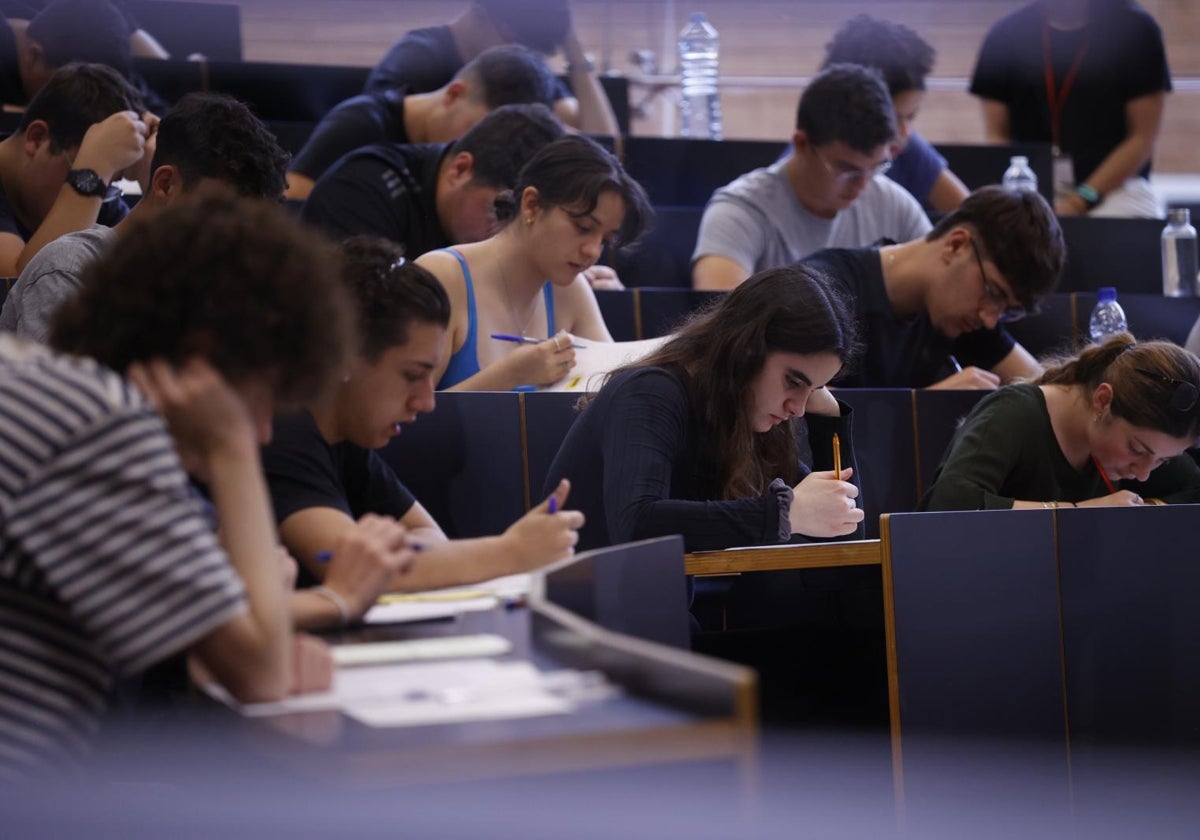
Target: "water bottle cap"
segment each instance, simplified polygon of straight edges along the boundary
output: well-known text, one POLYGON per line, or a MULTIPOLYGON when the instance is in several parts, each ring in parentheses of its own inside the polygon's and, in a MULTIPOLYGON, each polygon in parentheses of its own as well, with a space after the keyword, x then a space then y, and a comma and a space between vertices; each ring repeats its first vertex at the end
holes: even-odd
POLYGON ((694 23, 706 22, 707 20, 706 14, 703 12, 694 12, 690 14, 689 20, 694 23))
POLYGON ((1168 217, 1169 221, 1174 224, 1185 225, 1190 224, 1190 208, 1172 208, 1168 210, 1168 217))
POLYGON ((1028 160, 1027 156, 1011 156, 1010 161, 1011 165, 1021 166, 1028 164, 1028 160))
POLYGON ((1102 303, 1109 302, 1115 302, 1117 299, 1117 291, 1116 287, 1103 287, 1098 290, 1098 302, 1102 303))

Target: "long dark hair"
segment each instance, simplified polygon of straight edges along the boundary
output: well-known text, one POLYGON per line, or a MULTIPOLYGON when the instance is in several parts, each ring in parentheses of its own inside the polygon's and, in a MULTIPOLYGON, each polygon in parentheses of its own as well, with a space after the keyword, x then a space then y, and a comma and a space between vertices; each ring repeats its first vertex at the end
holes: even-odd
POLYGON ((728 499, 760 495, 776 476, 795 484, 799 474, 796 442, 790 424, 781 424, 764 433, 755 433, 750 425, 749 389, 772 351, 802 354, 833 353, 845 366, 859 350, 853 309, 834 283, 813 267, 796 265, 760 272, 690 320, 654 354, 624 369, 654 365, 672 371, 685 383, 694 420, 697 449, 708 462, 702 473, 720 476, 719 485, 709 489, 716 497, 728 499))
POLYGON ((1112 414, 1137 427, 1155 430, 1177 438, 1197 439, 1200 430, 1200 361, 1190 352, 1170 342, 1160 341, 1137 342, 1131 334, 1124 333, 1111 337, 1102 344, 1090 346, 1074 357, 1044 360, 1046 370, 1035 384, 1083 385, 1090 393, 1103 382, 1109 383, 1114 391, 1110 409, 1112 414))

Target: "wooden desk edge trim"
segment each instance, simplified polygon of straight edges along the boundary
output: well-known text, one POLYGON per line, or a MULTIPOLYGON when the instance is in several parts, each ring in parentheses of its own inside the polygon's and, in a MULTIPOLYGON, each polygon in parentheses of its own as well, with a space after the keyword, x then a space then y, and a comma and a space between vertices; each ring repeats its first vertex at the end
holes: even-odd
POLYGON ((716 575, 748 572, 844 566, 877 566, 881 564, 880 543, 878 539, 836 543, 819 543, 692 553, 685 555, 685 571, 692 575, 716 575))

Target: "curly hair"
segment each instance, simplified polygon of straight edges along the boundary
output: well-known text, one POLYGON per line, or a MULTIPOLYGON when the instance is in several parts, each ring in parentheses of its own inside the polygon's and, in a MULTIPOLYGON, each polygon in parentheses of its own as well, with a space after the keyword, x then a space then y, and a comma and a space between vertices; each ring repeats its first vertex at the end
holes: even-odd
POLYGON ((876 68, 881 72, 892 97, 908 91, 925 89, 925 79, 932 69, 935 58, 935 50, 912 29, 904 25, 860 14, 847 21, 835 34, 833 39, 828 45, 822 69, 838 63, 856 64, 876 68))
POLYGON ((1152 429, 1174 437, 1195 440, 1200 433, 1200 405, 1195 398, 1200 392, 1200 359, 1181 347, 1166 341, 1137 342, 1130 333, 1122 333, 1111 337, 1101 344, 1087 347, 1076 356, 1043 360, 1046 370, 1034 384, 1083 385, 1091 392, 1102 383, 1109 383, 1113 390, 1111 413, 1136 427, 1152 429), (1183 408, 1175 399, 1181 390, 1193 399, 1183 408))
POLYGON ((683 380, 697 428, 698 450, 709 462, 699 473, 721 476, 720 486, 706 488, 713 498, 744 498, 765 493, 770 482, 778 477, 794 485, 799 479, 797 444, 790 424, 781 424, 762 434, 752 431, 749 407, 751 385, 763 368, 770 352, 805 354, 833 353, 846 367, 861 350, 852 304, 827 275, 811 266, 800 264, 759 272, 708 307, 692 316, 660 349, 634 364, 613 371, 608 378, 633 367, 662 366, 683 380))
POLYGON ((233 383, 264 376, 272 382, 276 402, 281 406, 300 405, 318 397, 343 363, 351 332, 348 301, 340 283, 333 248, 289 218, 277 204, 236 198, 229 190, 207 187, 147 219, 129 222, 110 250, 86 270, 79 293, 62 304, 52 320, 49 344, 62 351, 92 357, 120 373, 133 363, 160 357, 178 365, 191 356, 201 355, 233 383))
POLYGON ((840 141, 857 152, 868 155, 896 138, 897 128, 891 97, 879 70, 854 64, 832 64, 815 76, 802 94, 797 110, 796 129, 804 131, 813 146, 820 147, 840 141))
POLYGON ((408 327, 414 321, 447 328, 451 312, 449 299, 442 284, 426 269, 404 259, 402 246, 384 238, 363 235, 348 238, 341 243, 342 278, 351 295, 357 322, 360 355, 369 362, 375 362, 388 348, 405 345, 408 340, 408 327))
POLYGON ((591 139, 580 135, 567 135, 543 147, 521 171, 513 190, 500 193, 494 202, 496 216, 499 221, 511 221, 518 213, 520 196, 528 186, 537 189, 540 204, 545 207, 562 207, 573 217, 585 217, 594 210, 601 194, 607 191, 616 193, 623 201, 624 215, 614 241, 617 247, 630 244, 639 238, 653 217, 653 212, 643 187, 627 174, 617 158, 591 139))
POLYGON ((207 178, 220 180, 245 197, 279 200, 286 186, 286 169, 290 155, 279 146, 273 133, 242 103, 230 96, 212 93, 190 93, 181 98, 164 116, 158 128, 157 143, 151 171, 167 164, 177 167, 188 188, 207 178))
POLYGON ((956 227, 967 227, 977 234, 983 258, 990 258, 1011 286, 1016 297, 1028 311, 1036 311, 1039 301, 1057 286, 1066 258, 1066 247, 1058 220, 1051 206, 1037 192, 1011 190, 996 184, 975 190, 952 212, 942 217, 926 237, 926 241, 935 241, 943 237, 956 227))

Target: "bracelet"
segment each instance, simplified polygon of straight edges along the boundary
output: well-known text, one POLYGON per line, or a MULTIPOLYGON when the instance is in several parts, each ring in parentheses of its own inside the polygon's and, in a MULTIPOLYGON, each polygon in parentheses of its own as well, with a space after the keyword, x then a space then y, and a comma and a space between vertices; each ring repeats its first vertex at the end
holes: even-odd
POLYGON ((1075 191, 1078 196, 1083 199, 1089 211, 1101 203, 1102 198, 1096 189, 1085 183, 1082 183, 1076 186, 1075 191))
POLYGON ((328 586, 322 584, 314 587, 310 591, 320 596, 325 598, 335 605, 339 613, 340 625, 344 627, 350 623, 350 611, 345 601, 342 596, 328 586))

